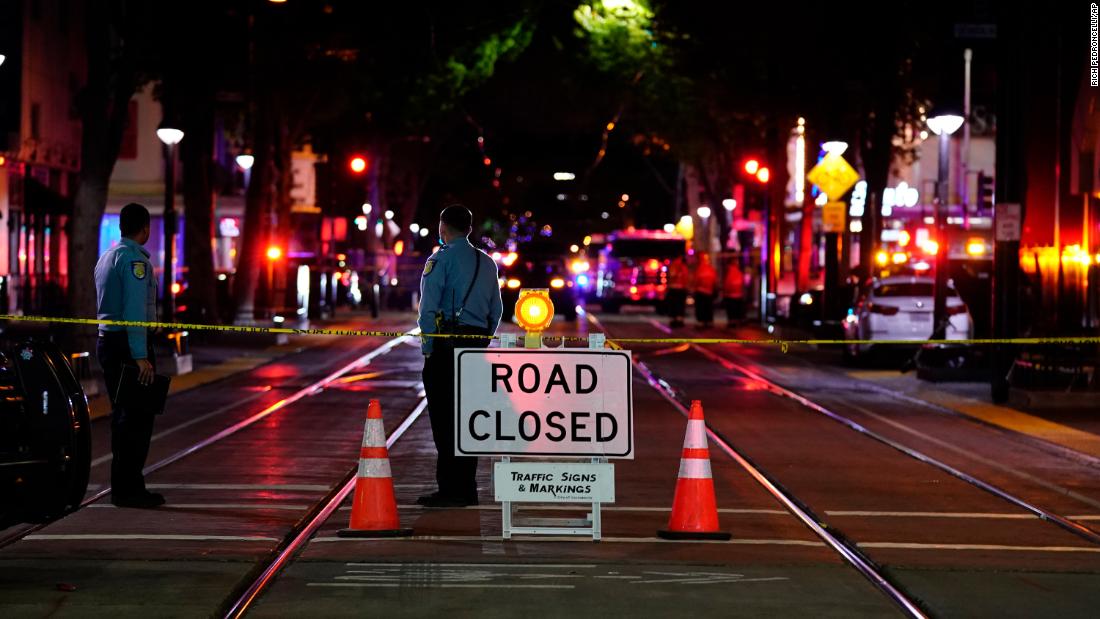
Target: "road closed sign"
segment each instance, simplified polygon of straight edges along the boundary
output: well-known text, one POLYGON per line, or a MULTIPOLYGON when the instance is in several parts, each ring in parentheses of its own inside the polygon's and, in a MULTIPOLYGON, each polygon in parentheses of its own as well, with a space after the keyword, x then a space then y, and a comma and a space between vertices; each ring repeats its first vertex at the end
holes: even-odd
POLYGON ((479 456, 588 457, 633 458, 631 359, 629 351, 577 349, 457 349, 455 353, 455 396, 456 408, 455 447, 457 455, 479 456))

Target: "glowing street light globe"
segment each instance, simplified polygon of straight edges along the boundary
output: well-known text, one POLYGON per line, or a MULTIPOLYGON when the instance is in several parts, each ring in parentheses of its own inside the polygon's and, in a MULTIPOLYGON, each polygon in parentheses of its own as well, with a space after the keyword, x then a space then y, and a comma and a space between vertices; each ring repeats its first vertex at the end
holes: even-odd
POLYGON ((960 128, 964 120, 962 116, 951 114, 946 114, 928 118, 927 123, 930 129, 937 135, 951 135, 960 128))
POLYGON ((156 130, 157 137, 166 145, 173 146, 179 143, 184 138, 184 132, 180 129, 165 127, 161 127, 156 130))

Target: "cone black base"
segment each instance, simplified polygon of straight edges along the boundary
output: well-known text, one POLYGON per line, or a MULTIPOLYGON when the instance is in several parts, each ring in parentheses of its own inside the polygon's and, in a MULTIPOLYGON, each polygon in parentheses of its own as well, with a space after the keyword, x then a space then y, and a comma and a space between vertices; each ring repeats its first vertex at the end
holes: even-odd
POLYGON ((368 530, 342 529, 338 531, 337 537, 372 538, 382 538, 405 537, 412 536, 414 530, 410 528, 401 528, 403 529, 381 530, 368 530))
POLYGON ((680 531, 658 530, 657 534, 659 538, 671 540, 715 540, 726 541, 732 538, 731 533, 725 532, 694 532, 680 531))

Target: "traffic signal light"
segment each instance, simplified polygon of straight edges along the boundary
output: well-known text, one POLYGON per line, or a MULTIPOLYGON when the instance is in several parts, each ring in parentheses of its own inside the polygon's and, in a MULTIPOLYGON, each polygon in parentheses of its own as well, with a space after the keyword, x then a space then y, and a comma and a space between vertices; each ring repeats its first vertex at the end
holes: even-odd
POLYGON ((353 155, 348 162, 348 166, 351 172, 355 174, 361 174, 365 172, 368 166, 368 163, 366 157, 362 155, 353 155))
POLYGON ((987 175, 983 172, 979 171, 977 179, 978 204, 980 210, 989 213, 993 212, 994 206, 994 196, 995 192, 994 185, 994 179, 991 175, 987 175))
POLYGON ((770 179, 770 170, 762 162, 755 158, 749 158, 743 162, 742 167, 743 172, 757 182, 765 185, 770 179))

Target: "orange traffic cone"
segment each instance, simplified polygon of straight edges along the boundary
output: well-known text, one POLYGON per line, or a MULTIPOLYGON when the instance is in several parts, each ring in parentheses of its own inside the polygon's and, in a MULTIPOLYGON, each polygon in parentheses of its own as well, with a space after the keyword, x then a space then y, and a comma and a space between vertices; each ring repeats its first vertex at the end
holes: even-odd
POLYGON ((341 537, 399 537, 412 535, 412 528, 401 528, 397 509, 380 404, 378 400, 371 399, 368 407, 349 528, 340 530, 337 534, 341 537))
POLYGON ((671 514, 667 530, 659 530, 657 534, 661 538, 678 540, 694 539, 727 540, 731 538, 731 533, 719 531, 718 516, 706 436, 706 431, 701 402, 694 399, 691 407, 671 514))

